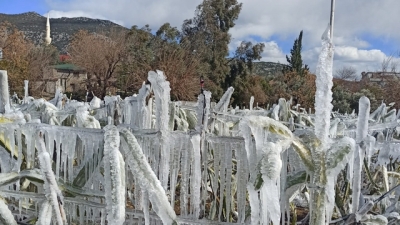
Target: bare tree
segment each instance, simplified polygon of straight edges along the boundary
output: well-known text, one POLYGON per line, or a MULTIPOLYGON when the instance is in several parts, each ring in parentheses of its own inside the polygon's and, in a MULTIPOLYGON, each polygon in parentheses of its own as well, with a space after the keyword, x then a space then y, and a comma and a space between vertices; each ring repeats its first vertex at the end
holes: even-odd
POLYGON ((49 70, 50 66, 56 64, 58 60, 59 53, 55 46, 50 45, 46 46, 45 44, 40 46, 33 46, 27 54, 27 60, 29 69, 28 71, 28 75, 27 79, 32 82, 42 82, 42 85, 38 86, 34 85, 30 85, 29 89, 30 94, 34 96, 42 96, 46 86, 47 81, 45 77, 46 70, 49 70))
POLYGON ((337 78, 345 80, 354 80, 358 77, 356 69, 352 66, 344 66, 335 71, 335 75, 337 78))
POLYGON ((23 80, 28 79, 28 73, 29 69, 28 64, 27 54, 33 46, 33 44, 25 38, 24 34, 20 31, 13 25, 7 22, 2 22, 0 25, 0 48, 2 49, 3 57, 0 63, 1 68, 8 71, 10 91, 12 92, 16 92, 20 94, 23 92, 23 80))
POLYGON ((399 64, 399 63, 396 59, 395 55, 396 55, 400 56, 400 51, 395 52, 397 53, 392 53, 388 56, 387 56, 382 60, 381 67, 381 71, 384 72, 397 72, 397 68, 399 64))
POLYGON ((79 31, 74 37, 68 49, 71 57, 71 62, 77 66, 86 70, 89 76, 87 81, 88 85, 96 95, 104 97, 107 92, 109 87, 115 87, 117 69, 121 66, 121 61, 125 58, 128 52, 128 48, 126 46, 126 33, 123 31, 112 31, 107 36, 105 35, 94 33, 89 33, 86 31, 79 31))

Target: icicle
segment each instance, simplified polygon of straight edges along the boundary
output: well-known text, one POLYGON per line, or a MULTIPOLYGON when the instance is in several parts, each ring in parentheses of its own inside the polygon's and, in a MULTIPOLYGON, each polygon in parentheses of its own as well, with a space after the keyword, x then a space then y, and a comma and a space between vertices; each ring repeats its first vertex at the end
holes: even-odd
POLYGON ((280 98, 279 101, 279 120, 282 121, 286 121, 284 122, 288 121, 289 113, 289 108, 287 104, 286 99, 282 98, 280 98))
MULTIPOLYGON (((170 167, 171 171, 170 176, 170 187, 176 187, 177 180, 179 171, 180 157, 181 151, 183 148, 183 141, 182 141, 178 139, 177 141, 175 137, 170 140, 172 142, 171 145, 174 146, 171 150, 171 154, 170 167)), ((175 207, 175 194, 176 188, 170 188, 170 192, 171 198, 170 203, 171 201, 171 207, 175 207)))
POLYGON ((254 96, 251 96, 250 101, 249 107, 250 105, 249 109, 252 110, 253 110, 254 98, 254 96))
POLYGON ((200 159, 201 161, 200 142, 200 135, 197 134, 192 137, 191 140, 193 152, 193 156, 194 162, 192 168, 192 176, 191 183, 193 192, 191 194, 191 201, 193 212, 193 216, 195 219, 199 218, 200 212, 200 200, 201 178, 201 164, 200 159))
POLYGON ((231 143, 225 143, 225 153, 226 167, 225 184, 225 191, 226 195, 225 199, 226 204, 225 211, 227 216, 228 222, 231 222, 229 218, 230 218, 230 211, 231 213, 233 206, 231 209, 232 195, 232 187, 233 189, 232 183, 232 179, 233 175, 232 170, 232 152, 235 151, 237 144, 233 142, 231 143))
POLYGON ((187 210, 189 194, 188 190, 189 178, 190 167, 191 157, 191 152, 188 145, 190 143, 184 142, 184 147, 182 151, 181 166, 181 174, 180 203, 181 215, 183 216, 187 216, 188 210, 187 210))
POLYGON ((150 221, 149 208, 149 194, 147 190, 143 189, 142 190, 142 197, 141 195, 142 208, 145 220, 145 225, 150 225, 150 221))
POLYGON ((63 196, 58 186, 53 172, 51 168, 51 161, 49 153, 46 151, 45 144, 42 138, 37 134, 36 143, 36 148, 38 149, 40 166, 44 179, 45 183, 44 185, 46 193, 46 197, 52 206, 56 216, 57 222, 60 225, 65 224, 66 220, 65 214, 63 206, 64 202, 63 201, 63 196))
POLYGON ((107 219, 108 223, 118 225, 118 224, 122 225, 125 220, 125 189, 126 191, 125 182, 125 163, 121 154, 119 151, 120 139, 118 130, 115 126, 109 125, 104 128, 105 129, 104 140, 104 169, 106 195, 107 215, 107 219))
POLYGON ((246 199, 246 184, 248 181, 248 172, 247 157, 246 153, 245 144, 241 143, 236 152, 235 151, 237 162, 237 194, 237 202, 238 218, 238 222, 240 223, 244 223, 245 219, 246 199))
POLYGON ((7 113, 10 111, 9 92, 8 78, 7 71, 5 70, 0 70, 0 113, 7 113))
POLYGON ((349 161, 353 159, 354 149, 356 149, 355 144, 356 146, 355 142, 352 138, 346 137, 339 139, 335 139, 335 143, 331 145, 330 149, 328 149, 326 156, 326 161, 325 159, 327 169, 326 173, 327 181, 325 189, 326 189, 326 196, 327 200, 326 207, 327 223, 329 225, 335 203, 335 185, 338 175, 344 168, 349 161))
MULTIPOLYGON (((217 172, 216 174, 217 179, 218 177, 219 183, 219 191, 215 193, 220 193, 220 196, 219 195, 221 203, 222 202, 226 201, 226 196, 223 195, 225 194, 221 194, 222 193, 224 193, 226 184, 226 177, 227 163, 226 152, 231 150, 227 149, 225 144, 223 143, 215 143, 214 146, 217 145, 218 147, 213 149, 215 154, 215 151, 219 151, 220 161, 219 159, 220 165, 219 172, 219 177, 217 172)), ((222 214, 223 204, 219 204, 218 218, 220 219, 222 214)), ((218 184, 216 181, 216 185, 218 188, 218 184)))
POLYGON ((143 84, 142 88, 140 90, 139 88, 139 93, 137 97, 138 101, 138 109, 142 114, 142 122, 140 123, 142 128, 144 128, 144 124, 145 118, 149 112, 147 111, 146 104, 146 99, 147 97, 150 93, 150 85, 143 84))
POLYGON ((29 80, 24 80, 24 97, 23 101, 25 104, 28 103, 28 88, 29 80))
POLYGON ((156 129, 161 131, 161 136, 160 141, 161 151, 160 162, 161 160, 160 169, 160 180, 165 190, 167 189, 168 182, 169 168, 170 147, 167 142, 168 138, 168 130, 169 114, 170 92, 170 85, 162 71, 157 70, 157 72, 151 71, 148 74, 148 79, 152 85, 153 90, 155 95, 156 105, 156 129))
POLYGON ((357 124, 357 128, 356 141, 357 145, 354 157, 354 170, 352 192, 352 197, 353 203, 351 212, 356 213, 359 208, 359 200, 361 192, 361 186, 362 178, 361 180, 362 172, 362 164, 364 159, 365 149, 361 147, 362 143, 368 135, 368 125, 370 106, 370 100, 364 96, 359 99, 359 114, 357 124))

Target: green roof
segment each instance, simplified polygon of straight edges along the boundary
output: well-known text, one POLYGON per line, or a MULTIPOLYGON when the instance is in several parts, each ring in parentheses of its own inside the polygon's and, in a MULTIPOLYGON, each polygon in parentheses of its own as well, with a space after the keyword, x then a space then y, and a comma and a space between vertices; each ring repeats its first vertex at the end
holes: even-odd
POLYGON ((63 70, 76 71, 80 71, 84 70, 80 68, 75 65, 71 64, 57 64, 59 65, 54 65, 53 68, 59 70, 63 70))

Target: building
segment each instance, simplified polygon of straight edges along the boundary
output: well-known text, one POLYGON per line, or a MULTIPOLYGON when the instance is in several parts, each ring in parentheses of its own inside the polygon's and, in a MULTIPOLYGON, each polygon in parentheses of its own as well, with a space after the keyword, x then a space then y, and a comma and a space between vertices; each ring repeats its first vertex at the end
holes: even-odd
POLYGON ((35 82, 35 91, 43 97, 51 97, 55 94, 57 89, 64 93, 68 92, 69 93, 75 93, 81 91, 85 91, 86 89, 87 74, 85 70, 79 68, 74 65, 70 64, 60 64, 58 65, 54 65, 49 67, 44 74, 42 80, 35 82))
POLYGON ((362 72, 361 75, 362 75, 361 82, 374 83, 380 86, 385 86, 387 82, 389 82, 393 80, 400 80, 400 73, 394 72, 362 72))
MULTIPOLYGON (((35 82, 34 86, 35 91, 43 97, 51 97, 55 94, 57 89, 65 93, 73 93, 81 91, 86 91, 86 82, 88 77, 86 71, 72 64, 68 63, 69 55, 60 55, 60 59, 59 59, 62 64, 54 65, 46 69, 43 75, 43 80, 35 82)), ((50 45, 52 40, 50 36, 50 25, 49 16, 48 14, 46 24, 46 31, 44 41, 46 45, 50 45)))

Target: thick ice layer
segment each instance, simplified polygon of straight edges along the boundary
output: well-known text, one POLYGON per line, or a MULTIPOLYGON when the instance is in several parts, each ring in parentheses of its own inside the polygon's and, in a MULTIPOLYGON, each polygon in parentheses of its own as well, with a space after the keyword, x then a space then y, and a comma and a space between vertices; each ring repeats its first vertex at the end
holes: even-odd
POLYGON ((269 224, 269 219, 275 224, 279 224, 280 218, 280 188, 279 183, 282 166, 282 161, 280 155, 282 151, 282 145, 269 142, 264 146, 264 157, 261 162, 261 166, 260 170, 264 182, 263 187, 261 190, 261 205, 263 206, 262 211, 263 209, 262 215, 268 215, 268 220, 263 220, 263 224, 269 224))
POLYGON ((239 125, 242 134, 245 139, 246 149, 248 156, 248 164, 253 166, 250 167, 250 181, 247 187, 249 194, 250 203, 252 212, 251 215, 251 220, 252 224, 267 224, 271 221, 275 224, 279 224, 280 218, 280 174, 282 163, 280 153, 289 146, 287 142, 272 143, 268 141, 268 134, 270 133, 283 139, 290 140, 293 136, 290 130, 285 126, 277 121, 267 117, 255 116, 249 116, 240 121, 239 125), (264 183, 260 191, 260 198, 258 198, 258 192, 255 188, 255 183, 259 173, 261 173, 264 183), (251 148, 252 137, 254 137, 256 149, 255 153, 251 148), (258 170, 256 165, 260 164, 261 165, 258 170), (262 211, 259 211, 260 205, 262 211), (261 158, 261 164, 259 161, 261 158))
POLYGON ((215 112, 227 112, 227 109, 229 105, 231 96, 232 96, 234 89, 233 87, 229 87, 228 89, 223 95, 220 100, 217 104, 214 109, 215 112))
POLYGON ((37 223, 35 224, 40 225, 49 225, 51 224, 52 212, 52 208, 48 200, 45 200, 41 205, 37 223))
POLYGON ((136 139, 132 133, 128 130, 125 127, 120 130, 122 136, 124 140, 128 145, 129 149, 122 149, 125 153, 124 155, 126 159, 130 166, 130 170, 135 177, 138 180, 142 190, 147 190, 153 209, 162 220, 164 224, 174 224, 176 219, 176 215, 173 209, 170 204, 163 188, 160 182, 151 168, 136 139))
POLYGON ((126 189, 125 180, 125 163, 121 154, 119 150, 120 142, 120 138, 118 129, 114 126, 105 126, 104 145, 104 170, 106 194, 107 214, 107 219, 108 223, 118 225, 122 225, 125 220, 125 193, 126 189))
POLYGON ((169 169, 169 163, 170 151, 168 143, 168 127, 170 118, 169 115, 170 93, 170 85, 162 71, 157 70, 156 72, 152 71, 148 72, 148 79, 150 82, 154 93, 156 97, 156 129, 160 131, 162 136, 160 140, 161 152, 160 177, 160 181, 165 189, 167 188, 169 169))
POLYGON ((324 146, 328 145, 330 122, 330 118, 331 112, 333 107, 331 103, 332 101, 332 92, 331 90, 333 85, 332 78, 333 80, 332 72, 334 48, 330 38, 329 26, 328 26, 322 37, 322 48, 316 69, 316 84, 315 107, 315 133, 321 142, 322 146, 321 150, 326 150, 324 146))
POLYGON ((7 206, 2 198, 0 198, 0 220, 1 224, 8 225, 17 225, 17 222, 16 222, 12 213, 7 206))
POLYGON ((254 98, 254 96, 251 96, 250 100, 249 109, 252 110, 253 110, 254 98))
POLYGON ((353 155, 355 148, 355 141, 351 138, 345 137, 340 139, 335 139, 331 147, 327 152, 325 161, 326 161, 327 176, 326 193, 327 200, 326 211, 328 224, 332 215, 333 209, 335 205, 335 185, 338 174, 342 171, 349 161, 353 159, 353 155))
POLYGON ((63 196, 59 188, 54 175, 54 172, 52 171, 50 155, 46 150, 44 142, 41 137, 37 136, 36 141, 36 148, 38 149, 39 155, 40 168, 42 172, 44 180, 44 187, 47 199, 50 203, 55 213, 57 223, 61 225, 66 222, 66 217, 63 206, 63 196))
POLYGON ((101 127, 99 121, 94 117, 89 115, 89 113, 86 108, 87 107, 80 107, 77 109, 76 116, 76 122, 77 127, 91 128, 100 129, 101 127))
POLYGON ((7 71, 3 70, 0 70, 0 113, 2 113, 2 114, 10 112, 9 92, 9 91, 7 71))
POLYGON ((156 129, 163 130, 168 130, 169 112, 168 107, 169 109, 170 95, 170 85, 162 71, 157 70, 156 72, 152 71, 151 70, 148 74, 148 79, 151 83, 151 87, 156 97, 156 109, 157 107, 156 116, 156 129))
POLYGON ((366 145, 361 143, 365 140, 368 134, 368 124, 370 109, 370 102, 368 98, 364 96, 362 96, 359 101, 359 114, 357 124, 357 129, 356 140, 357 146, 354 155, 353 181, 352 185, 352 200, 353 198, 352 211, 350 212, 357 212, 359 205, 359 200, 361 192, 361 186, 362 178, 361 180, 362 170, 362 166, 365 155, 365 150, 366 145))
POLYGON ((100 99, 95 96, 94 95, 90 103, 91 110, 92 109, 97 109, 101 107, 101 101, 102 103, 101 99, 100 99))
POLYGON ((200 135, 196 134, 198 135, 194 135, 191 139, 193 151, 193 158, 194 162, 192 168, 192 178, 191 182, 192 186, 192 198, 191 202, 193 209, 194 218, 199 218, 200 210, 200 200, 201 178, 201 162, 200 141, 200 135))

